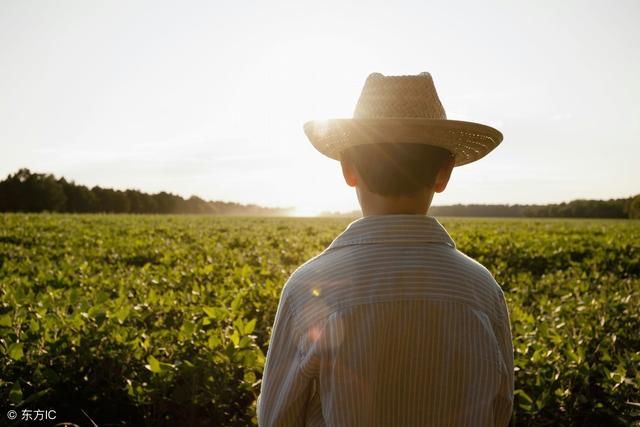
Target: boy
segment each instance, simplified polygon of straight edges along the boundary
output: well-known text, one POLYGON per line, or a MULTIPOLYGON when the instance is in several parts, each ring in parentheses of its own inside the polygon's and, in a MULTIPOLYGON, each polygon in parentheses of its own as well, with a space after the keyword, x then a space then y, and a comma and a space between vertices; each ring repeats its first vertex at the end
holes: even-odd
POLYGON ((508 314, 503 293, 488 270, 456 249, 451 237, 435 218, 426 215, 434 193, 444 191, 454 167, 480 159, 503 140, 500 131, 475 123, 447 120, 430 75, 386 76, 376 73, 368 77, 352 118, 305 123, 305 132, 318 151, 341 162, 345 182, 355 189, 364 216, 350 224, 325 251, 295 270, 283 289, 274 324, 264 372, 257 416, 260 426, 505 426, 510 422, 513 400, 513 354, 508 314))

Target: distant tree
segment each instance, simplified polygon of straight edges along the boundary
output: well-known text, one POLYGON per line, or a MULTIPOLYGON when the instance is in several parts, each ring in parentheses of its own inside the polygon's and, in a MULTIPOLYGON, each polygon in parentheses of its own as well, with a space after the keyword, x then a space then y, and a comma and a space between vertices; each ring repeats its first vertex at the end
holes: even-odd
POLYGON ((130 213, 130 203, 128 198, 126 192, 117 190, 112 190, 113 192, 112 196, 112 200, 114 212, 121 213, 130 213))
POLYGON ((116 213, 128 213, 130 209, 129 199, 126 193, 127 192, 110 189, 106 189, 96 186, 91 189, 91 192, 95 195, 97 202, 97 212, 116 213))
POLYGON ((35 174, 30 172, 29 169, 23 168, 13 175, 9 175, 6 180, 1 183, 0 188, 0 210, 5 211, 31 212, 54 211, 64 211, 66 204, 66 196, 61 183, 57 182, 53 175, 47 174, 35 174))
POLYGON ((157 212, 165 214, 174 213, 176 208, 177 197, 171 194, 164 192, 156 194, 153 197, 157 207, 157 212))
POLYGON ((134 213, 143 213, 143 200, 142 196, 140 192, 135 190, 125 190, 125 194, 128 200, 129 206, 129 212, 134 213))
POLYGON ((196 196, 191 196, 190 198, 180 203, 179 204, 178 213, 186 213, 201 214, 208 213, 209 209, 207 202, 200 198, 196 196))
POLYGON ((154 197, 154 196, 144 193, 142 193, 142 197, 141 198, 143 210, 141 211, 144 213, 157 213, 159 212, 157 203, 154 197))
POLYGON ((628 209, 628 217, 632 219, 640 219, 640 194, 639 194, 634 197, 630 199, 630 201, 628 209))
POLYGON ((21 203, 20 197, 21 195, 21 185, 24 180, 21 181, 19 177, 23 174, 31 175, 29 169, 20 169, 16 174, 10 175, 0 183, 0 211, 5 212, 19 211, 21 203))
POLYGON ((66 205, 64 211, 67 212, 75 212, 82 213, 95 212, 97 203, 96 196, 85 186, 77 185, 72 182, 68 183, 63 177, 57 181, 61 184, 66 197, 66 205))

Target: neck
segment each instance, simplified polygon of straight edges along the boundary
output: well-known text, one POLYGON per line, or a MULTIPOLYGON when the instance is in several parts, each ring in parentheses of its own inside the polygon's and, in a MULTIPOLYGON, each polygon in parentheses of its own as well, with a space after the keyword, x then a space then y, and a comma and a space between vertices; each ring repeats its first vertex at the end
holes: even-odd
POLYGON ((363 216, 403 214, 426 215, 432 201, 433 195, 433 191, 427 190, 412 195, 394 196, 383 196, 378 194, 372 193, 365 189, 357 187, 356 190, 362 211, 363 216))

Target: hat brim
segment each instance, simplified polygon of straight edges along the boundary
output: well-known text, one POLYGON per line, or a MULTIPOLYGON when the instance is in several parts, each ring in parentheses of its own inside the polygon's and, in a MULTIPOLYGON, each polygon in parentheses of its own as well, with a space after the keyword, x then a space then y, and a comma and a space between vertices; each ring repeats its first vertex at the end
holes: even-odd
POLYGON ((451 152, 455 157, 455 167, 473 162, 485 156, 496 147, 503 139, 502 133, 492 127, 476 123, 463 121, 414 118, 377 118, 375 119, 336 119, 311 121, 304 124, 304 130, 311 143, 318 151, 332 159, 339 160, 340 154, 344 149, 358 145, 380 143, 412 143, 429 145, 444 148, 451 152))

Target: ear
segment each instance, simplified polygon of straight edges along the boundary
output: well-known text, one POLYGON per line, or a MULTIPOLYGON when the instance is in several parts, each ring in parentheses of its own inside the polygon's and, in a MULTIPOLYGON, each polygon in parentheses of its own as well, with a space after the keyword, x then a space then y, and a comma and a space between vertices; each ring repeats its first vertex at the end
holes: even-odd
POLYGON ((340 162, 344 179, 347 185, 351 187, 355 187, 358 182, 357 174, 354 166, 349 160, 345 158, 341 158, 340 162))
POLYGON ((449 181, 453 168, 455 164, 455 156, 451 155, 438 171, 434 185, 434 192, 440 193, 444 191, 449 181))

